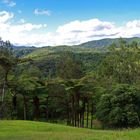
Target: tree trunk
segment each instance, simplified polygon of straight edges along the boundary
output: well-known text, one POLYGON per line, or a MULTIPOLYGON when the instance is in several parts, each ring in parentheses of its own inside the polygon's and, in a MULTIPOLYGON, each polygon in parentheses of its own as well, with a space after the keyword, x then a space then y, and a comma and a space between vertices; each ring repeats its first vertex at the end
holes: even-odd
POLYGON ((92 102, 91 111, 91 130, 93 127, 93 110, 94 106, 92 102))
POLYGON ((11 116, 12 119, 16 119, 14 118, 17 117, 17 99, 16 95, 13 95, 12 98, 12 104, 13 108, 11 116))
POLYGON ((85 108, 85 99, 83 99, 82 112, 82 126, 84 129, 84 120, 85 108))
POLYGON ((34 114, 35 120, 39 120, 39 113, 40 115, 39 106, 39 99, 36 95, 33 99, 34 105, 34 114))
POLYGON ((17 106, 17 96, 15 95, 12 97, 13 109, 16 110, 17 106))
POLYGON ((69 102, 67 105, 67 125, 70 125, 70 115, 69 106, 69 102))
POLYGON ((82 127, 82 112, 80 110, 80 127, 82 127))
POLYGON ((4 102, 5 92, 6 87, 7 83, 8 71, 6 71, 3 83, 2 92, 1 102, 3 103, 4 102))
POLYGON ((74 126, 75 122, 74 124, 75 120, 73 119, 75 118, 74 114, 75 116, 74 105, 74 97, 72 95, 72 126, 74 126))
POLYGON ((79 114, 80 110, 79 112, 80 108, 80 103, 79 102, 80 98, 79 93, 76 98, 76 108, 77 120, 77 125, 79 128, 80 124, 79 114))
POLYGON ((23 96, 23 98, 24 102, 23 100, 24 104, 24 120, 27 120, 27 100, 24 94, 23 96))
POLYGON ((2 90, 2 94, 1 101, 3 104, 4 100, 5 92, 6 85, 6 81, 4 79, 2 90))
POLYGON ((89 116, 89 101, 87 101, 87 122, 86 127, 88 128, 89 116))
POLYGON ((1 110, 0 117, 3 118, 4 117, 4 113, 6 109, 5 108, 4 100, 6 87, 7 83, 7 81, 8 71, 6 71, 3 83, 2 91, 1 96, 1 101, 0 112, 1 110))
POLYGON ((50 97, 47 97, 46 102, 46 118, 47 122, 49 119, 49 115, 48 102, 49 101, 48 98, 50 97))
POLYGON ((77 115, 75 110, 74 117, 75 115, 74 119, 75 121, 74 125, 76 128, 77 124, 77 115))

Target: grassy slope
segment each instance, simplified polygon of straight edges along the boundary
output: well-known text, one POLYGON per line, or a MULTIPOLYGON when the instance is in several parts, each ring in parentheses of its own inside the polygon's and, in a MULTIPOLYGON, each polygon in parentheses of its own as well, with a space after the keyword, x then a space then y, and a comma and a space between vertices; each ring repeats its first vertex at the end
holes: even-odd
POLYGON ((116 131, 110 131, 92 130, 84 129, 68 127, 66 126, 52 124, 36 122, 24 121, 0 121, 0 140, 139 140, 140 138, 140 130, 138 129, 134 130, 116 131))

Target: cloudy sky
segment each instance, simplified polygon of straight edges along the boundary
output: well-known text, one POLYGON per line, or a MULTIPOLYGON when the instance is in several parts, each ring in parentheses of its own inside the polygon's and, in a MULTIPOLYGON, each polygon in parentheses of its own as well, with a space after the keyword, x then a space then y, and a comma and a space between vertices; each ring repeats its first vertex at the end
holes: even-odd
POLYGON ((140 0, 0 0, 0 36, 4 40, 10 40, 10 42, 16 45, 40 46, 57 45, 70 45, 79 44, 84 42, 106 38, 127 37, 140 37, 140 4, 140 0))

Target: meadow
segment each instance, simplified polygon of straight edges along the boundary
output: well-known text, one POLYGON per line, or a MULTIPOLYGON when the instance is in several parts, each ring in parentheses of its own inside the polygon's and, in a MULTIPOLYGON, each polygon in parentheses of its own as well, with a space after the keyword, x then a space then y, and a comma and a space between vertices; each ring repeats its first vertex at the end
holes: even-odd
POLYGON ((23 121, 0 121, 0 140, 139 140, 140 136, 140 129, 128 130, 130 129, 124 130, 93 130, 82 128, 77 128, 66 126, 41 122, 23 121))

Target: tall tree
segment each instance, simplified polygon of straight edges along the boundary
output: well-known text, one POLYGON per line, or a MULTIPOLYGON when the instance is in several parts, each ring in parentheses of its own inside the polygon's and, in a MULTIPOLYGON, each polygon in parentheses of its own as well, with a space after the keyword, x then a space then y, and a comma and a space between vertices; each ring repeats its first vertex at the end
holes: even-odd
POLYGON ((65 52, 61 55, 60 55, 57 65, 57 72, 58 76, 64 79, 78 79, 82 77, 83 75, 82 67, 82 63, 81 62, 76 60, 73 53, 69 52, 65 52))

